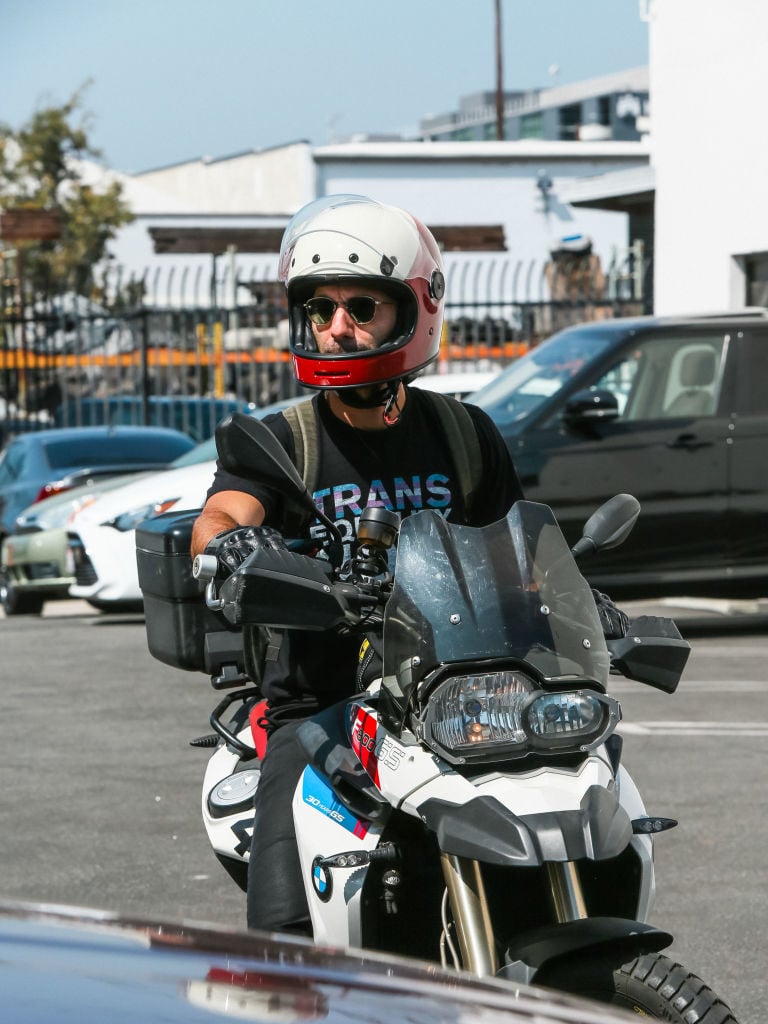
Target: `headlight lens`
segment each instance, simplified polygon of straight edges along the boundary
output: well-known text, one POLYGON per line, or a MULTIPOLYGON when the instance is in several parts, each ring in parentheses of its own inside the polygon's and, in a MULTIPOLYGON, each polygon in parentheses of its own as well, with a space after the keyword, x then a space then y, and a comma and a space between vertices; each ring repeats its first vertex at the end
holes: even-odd
POLYGON ((428 743, 430 738, 442 749, 460 755, 482 745, 485 757, 497 749, 526 743, 522 722, 523 709, 535 687, 534 682, 523 674, 515 671, 502 671, 491 673, 455 677, 440 684, 429 698, 426 722, 428 743))
POLYGON ((605 706, 594 694, 584 691, 566 691, 555 693, 547 693, 537 697, 526 710, 525 718, 528 731, 533 737, 546 740, 561 741, 580 740, 584 737, 589 737, 601 726, 605 712, 605 706))
POLYGON ((429 697, 423 718, 425 742, 453 763, 501 760, 521 757, 531 753, 578 751, 603 739, 615 728, 620 716, 618 704, 610 698, 589 690, 544 692, 534 680, 515 669, 496 672, 452 677, 439 684, 429 697))

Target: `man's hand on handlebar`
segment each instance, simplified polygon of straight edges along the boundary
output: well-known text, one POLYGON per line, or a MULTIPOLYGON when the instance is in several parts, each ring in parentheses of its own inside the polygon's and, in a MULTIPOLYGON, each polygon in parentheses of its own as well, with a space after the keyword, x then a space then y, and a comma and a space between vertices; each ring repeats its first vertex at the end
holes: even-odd
POLYGON ((592 588, 593 597, 595 601, 604 635, 608 639, 617 639, 626 636, 630 621, 628 616, 615 605, 609 596, 592 588))
POLYGON ((235 528, 216 535, 205 548, 205 554, 214 555, 218 560, 220 568, 227 573, 235 572, 249 555, 267 542, 275 542, 283 546, 283 540, 279 532, 270 527, 260 526, 248 526, 235 528))

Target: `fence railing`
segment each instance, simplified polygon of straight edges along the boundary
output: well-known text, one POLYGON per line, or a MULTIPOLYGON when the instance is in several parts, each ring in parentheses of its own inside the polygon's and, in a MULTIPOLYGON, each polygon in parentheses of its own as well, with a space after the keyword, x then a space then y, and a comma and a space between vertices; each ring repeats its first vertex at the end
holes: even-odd
MULTIPOLYGON (((11 433, 47 426, 115 422, 167 422, 198 436, 207 436, 226 403, 265 405, 297 393, 288 352, 285 294, 281 284, 222 262, 214 263, 205 289, 202 276, 170 267, 165 281, 119 277, 116 271, 94 286, 92 299, 66 292, 56 295, 21 295, 19 288, 6 288, 0 308, 0 442, 11 433)), ((573 323, 649 312, 643 299, 646 268, 635 252, 616 262, 601 276, 570 280, 563 270, 559 279, 550 266, 517 265, 508 258, 446 259, 447 301, 439 359, 444 368, 500 369, 554 332, 573 323)))

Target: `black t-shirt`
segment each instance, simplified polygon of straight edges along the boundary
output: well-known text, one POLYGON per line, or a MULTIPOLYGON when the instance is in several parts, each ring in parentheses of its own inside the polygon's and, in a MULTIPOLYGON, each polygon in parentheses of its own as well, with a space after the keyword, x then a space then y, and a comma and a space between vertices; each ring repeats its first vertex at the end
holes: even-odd
MULTIPOLYGON (((371 506, 383 506, 404 516, 423 509, 435 509, 453 522, 482 526, 500 519, 523 494, 505 443, 488 415, 473 405, 466 406, 477 432, 483 465, 483 481, 474 497, 468 516, 449 445, 429 395, 417 388, 409 388, 402 413, 396 425, 380 430, 356 430, 334 416, 321 392, 313 400, 318 420, 319 461, 314 501, 339 527, 345 540, 345 557, 349 557, 361 510, 371 506)), ((322 707, 350 693, 361 638, 341 638, 334 634, 292 630, 286 633, 278 661, 264 677, 265 694, 273 705, 292 699, 315 701, 322 707)), ((281 499, 274 491, 218 468, 208 495, 224 490, 241 490, 259 499, 266 511, 265 525, 279 525, 282 521, 281 499)), ((293 459, 295 454, 291 428, 281 413, 263 420, 293 459)), ((326 529, 315 521, 306 532, 320 541, 326 529)))

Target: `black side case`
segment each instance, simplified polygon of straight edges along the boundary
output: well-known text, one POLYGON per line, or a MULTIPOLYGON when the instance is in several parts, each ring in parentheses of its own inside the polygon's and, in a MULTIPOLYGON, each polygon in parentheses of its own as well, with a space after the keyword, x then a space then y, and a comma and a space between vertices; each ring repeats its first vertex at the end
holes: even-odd
POLYGON ((243 646, 241 629, 231 629, 223 617, 207 608, 202 587, 192 575, 192 561, 190 550, 192 527, 201 510, 167 512, 142 523, 136 528, 136 543, 139 584, 143 593, 147 640, 150 653, 160 661, 180 669, 218 674, 225 665, 236 666, 238 671, 243 671, 243 646))

